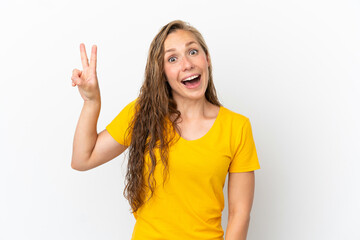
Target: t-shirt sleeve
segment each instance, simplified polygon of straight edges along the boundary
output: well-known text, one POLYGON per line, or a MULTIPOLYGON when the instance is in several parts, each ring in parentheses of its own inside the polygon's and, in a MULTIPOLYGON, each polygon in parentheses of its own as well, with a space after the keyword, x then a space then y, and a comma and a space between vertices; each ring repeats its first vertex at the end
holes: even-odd
POLYGON ((130 125, 135 112, 135 104, 136 100, 134 100, 122 109, 120 113, 106 126, 106 129, 113 138, 119 143, 125 146, 129 146, 131 142, 131 132, 130 125))
POLYGON ((229 168, 229 172, 244 172, 256 170, 260 168, 255 145, 252 133, 251 125, 248 117, 245 122, 236 137, 234 148, 233 157, 230 164, 229 168))

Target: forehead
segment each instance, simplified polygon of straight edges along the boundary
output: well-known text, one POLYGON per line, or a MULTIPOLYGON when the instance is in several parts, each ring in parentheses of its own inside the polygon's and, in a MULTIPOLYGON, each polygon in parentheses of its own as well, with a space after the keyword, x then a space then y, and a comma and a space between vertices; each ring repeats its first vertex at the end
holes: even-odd
POLYGON ((173 49, 173 48, 178 49, 186 46, 186 44, 190 42, 194 42, 198 44, 198 42, 194 34, 188 31, 182 30, 176 30, 168 35, 164 43, 164 50, 173 49))

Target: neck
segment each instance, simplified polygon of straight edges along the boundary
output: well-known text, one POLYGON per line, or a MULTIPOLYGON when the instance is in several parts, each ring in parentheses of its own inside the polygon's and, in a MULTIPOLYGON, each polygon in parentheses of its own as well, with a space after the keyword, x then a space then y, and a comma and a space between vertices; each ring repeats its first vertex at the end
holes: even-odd
POLYGON ((211 103, 208 102, 204 96, 203 98, 195 100, 174 98, 177 104, 177 108, 180 112, 183 120, 188 119, 200 119, 206 117, 207 114, 209 110, 211 103))

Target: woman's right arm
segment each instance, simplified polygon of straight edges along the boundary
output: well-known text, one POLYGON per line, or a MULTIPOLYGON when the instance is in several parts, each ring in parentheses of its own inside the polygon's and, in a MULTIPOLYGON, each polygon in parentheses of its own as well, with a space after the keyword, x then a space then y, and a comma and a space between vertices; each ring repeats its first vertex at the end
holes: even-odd
POLYGON ((83 71, 74 68, 72 78, 72 86, 77 86, 84 103, 74 135, 73 148, 71 167, 76 170, 83 171, 91 169, 107 162, 121 154, 127 147, 120 144, 105 130, 98 134, 97 131, 97 121, 100 113, 101 105, 100 91, 96 74, 96 61, 97 49, 96 45, 93 46, 89 65, 84 44, 80 44, 80 49, 83 71))

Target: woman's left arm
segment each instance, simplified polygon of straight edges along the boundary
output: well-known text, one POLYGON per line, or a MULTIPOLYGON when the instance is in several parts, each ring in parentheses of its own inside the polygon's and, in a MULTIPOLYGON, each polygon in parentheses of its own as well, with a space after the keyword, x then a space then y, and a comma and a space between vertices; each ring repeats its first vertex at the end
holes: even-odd
POLYGON ((229 211, 228 218, 228 222, 226 231, 225 240, 246 240, 250 219, 250 214, 252 206, 254 195, 255 180, 254 171, 249 172, 229 173, 228 184, 228 207, 229 211))

